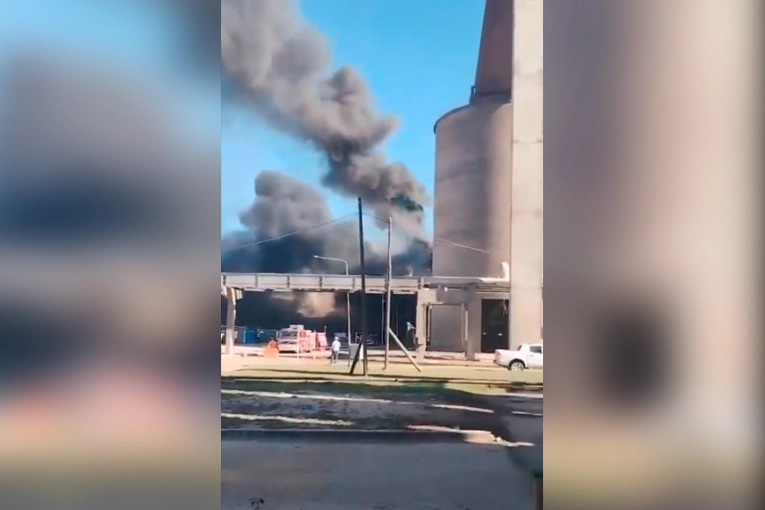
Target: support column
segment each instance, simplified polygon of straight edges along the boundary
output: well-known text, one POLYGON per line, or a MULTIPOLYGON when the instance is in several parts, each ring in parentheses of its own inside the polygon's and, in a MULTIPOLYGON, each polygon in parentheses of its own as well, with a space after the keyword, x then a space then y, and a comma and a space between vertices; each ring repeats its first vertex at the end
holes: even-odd
POLYGON ((477 358, 477 353, 480 352, 481 338, 481 297, 474 290, 468 293, 469 297, 466 305, 467 311, 466 317, 467 321, 467 332, 465 356, 467 361, 475 361, 477 358))
POLYGON ((543 253, 542 249, 543 227, 543 0, 515 0, 514 54, 514 110, 511 227, 511 286, 509 324, 511 349, 521 343, 536 343, 541 341, 543 253))
POLYGON ((425 290, 419 290, 417 294, 415 334, 416 342, 416 360, 421 363, 424 359, 426 349, 427 335, 427 309, 432 300, 431 291, 425 290))
POLYGON ((467 354, 468 346, 468 311, 466 303, 462 302, 464 303, 460 303, 460 327, 462 347, 462 352, 467 354))
POLYGON ((236 289, 230 288, 226 288, 227 304, 226 326, 225 337, 225 343, 224 354, 229 355, 234 354, 234 342, 236 331, 236 308, 238 293, 236 289))

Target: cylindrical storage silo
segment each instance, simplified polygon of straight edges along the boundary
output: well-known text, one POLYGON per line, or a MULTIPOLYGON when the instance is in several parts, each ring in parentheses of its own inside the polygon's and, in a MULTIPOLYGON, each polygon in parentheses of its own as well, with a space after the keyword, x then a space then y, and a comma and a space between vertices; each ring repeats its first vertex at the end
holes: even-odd
MULTIPOLYGON (((439 119, 435 124, 436 150, 433 275, 440 276, 497 277, 502 275, 502 263, 510 261, 510 232, 512 171, 512 144, 513 108, 506 95, 475 98, 471 104, 451 111, 439 119)), ((438 307, 432 311, 431 344, 433 350, 463 351, 460 325, 463 318, 459 307, 438 307)))

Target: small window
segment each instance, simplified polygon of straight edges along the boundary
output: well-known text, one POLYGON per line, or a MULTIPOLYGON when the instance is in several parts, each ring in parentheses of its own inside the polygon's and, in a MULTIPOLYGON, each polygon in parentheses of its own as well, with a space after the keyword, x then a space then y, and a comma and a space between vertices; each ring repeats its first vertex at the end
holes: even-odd
POLYGON ((534 345, 530 347, 530 350, 532 353, 541 354, 543 353, 543 349, 542 346, 536 345, 534 345))

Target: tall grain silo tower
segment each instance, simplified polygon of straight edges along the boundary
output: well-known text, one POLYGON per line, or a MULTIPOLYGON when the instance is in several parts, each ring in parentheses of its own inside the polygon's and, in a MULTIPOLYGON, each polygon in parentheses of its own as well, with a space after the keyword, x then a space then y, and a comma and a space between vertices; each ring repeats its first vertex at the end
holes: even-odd
MULTIPOLYGON (((525 193, 520 187, 536 186, 537 182, 530 183, 527 176, 518 181, 513 170, 514 147, 519 145, 515 136, 517 117, 514 84, 518 74, 512 63, 520 57, 516 50, 517 16, 529 11, 529 1, 541 7, 542 0, 486 0, 485 10, 475 79, 468 104, 450 111, 437 120, 434 127, 436 142, 435 202, 433 274, 440 276, 494 277, 500 275, 502 262, 511 262, 511 273, 522 269, 529 264, 513 264, 514 257, 528 258, 513 245, 513 237, 523 232, 525 237, 538 235, 540 251, 536 256, 541 274, 541 214, 539 229, 521 225, 513 233, 514 214, 523 219, 523 214, 514 203, 514 196, 525 193)), ((462 345, 462 311, 457 307, 437 307, 433 309, 431 321, 431 346, 432 350, 493 352, 495 348, 507 348, 510 344, 513 302, 507 294, 483 295, 479 303, 473 303, 468 337, 471 346, 462 345)), ((539 175, 539 186, 530 191, 538 200, 541 213, 541 168, 534 169, 539 175)), ((527 147, 521 147, 521 152, 528 153, 527 147)), ((533 341, 537 338, 526 338, 522 341, 533 341)), ((519 297, 519 305, 525 302, 519 297)))

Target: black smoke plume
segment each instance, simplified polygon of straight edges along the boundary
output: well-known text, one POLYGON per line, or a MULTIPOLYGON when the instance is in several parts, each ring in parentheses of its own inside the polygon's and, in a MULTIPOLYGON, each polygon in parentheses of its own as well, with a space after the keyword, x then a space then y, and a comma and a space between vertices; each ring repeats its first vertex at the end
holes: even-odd
MULTIPOLYGON (((321 184, 342 195, 362 198, 367 212, 377 218, 379 226, 392 217, 396 240, 392 271, 397 275, 420 275, 429 273, 431 266, 431 248, 424 236, 424 207, 430 203, 425 188, 403 163, 389 163, 381 147, 398 125, 396 117, 378 114, 369 87, 356 70, 346 66, 333 71, 326 36, 303 20, 294 0, 223 0, 221 12, 221 57, 223 73, 222 87, 224 101, 247 109, 274 129, 303 142, 323 155, 326 171, 321 184)), ((320 273, 344 273, 344 263, 315 257, 347 260, 351 274, 359 273, 359 246, 357 218, 334 222, 322 192, 299 180, 276 171, 262 171, 255 180, 255 202, 240 214, 243 231, 223 237, 222 271, 229 272, 320 273)), ((325 324, 333 320, 343 325, 345 296, 328 294, 277 295, 257 294, 243 300, 241 314, 258 323, 276 318, 283 324, 319 319, 325 324)), ((369 274, 385 275, 387 264, 386 248, 379 243, 366 243, 366 266, 369 274)))
MULTIPOLYGON (((342 273, 346 270, 342 263, 314 258, 318 256, 348 261, 351 272, 358 271, 359 261, 358 223, 356 217, 334 221, 323 194, 303 181, 276 171, 264 170, 255 179, 255 200, 251 206, 240 213, 240 221, 247 230, 224 237, 222 266, 224 271, 233 272, 310 273, 342 273)), ((420 275, 429 273, 430 248, 427 242, 415 240, 393 256, 393 269, 395 275, 420 275)), ((387 266, 387 252, 381 244, 366 242, 366 265, 370 274, 384 274, 387 266)))
POLYGON ((413 238, 421 238, 423 231, 423 207, 430 202, 425 189, 404 164, 388 162, 380 147, 397 127, 397 118, 377 113, 369 87, 353 67, 342 67, 333 72, 331 68, 331 57, 325 36, 301 18, 295 1, 290 0, 223 0, 221 15, 221 46, 224 98, 249 108, 275 129, 308 143, 326 157, 326 172, 322 183, 342 195, 362 198, 375 215, 383 220, 390 217, 413 238))
MULTIPOLYGON (((322 193, 305 182, 279 172, 266 170, 261 172, 255 180, 255 202, 240 214, 240 220, 246 230, 224 236, 222 243, 222 272, 310 273, 339 274, 346 272, 343 262, 315 258, 319 256, 348 261, 350 274, 359 274, 359 247, 357 218, 334 221, 322 193)), ((320 319, 320 324, 338 330, 343 330, 345 311, 345 296, 326 293, 297 293, 293 294, 263 293, 250 296, 240 304, 240 316, 249 317, 250 323, 261 325, 267 321, 273 324, 309 323, 311 319, 320 319)), ((393 275, 422 275, 430 272, 431 247, 423 240, 409 240, 405 248, 392 256, 393 275)), ((384 275, 387 268, 387 250, 381 244, 367 242, 365 262, 369 274, 384 275)))

